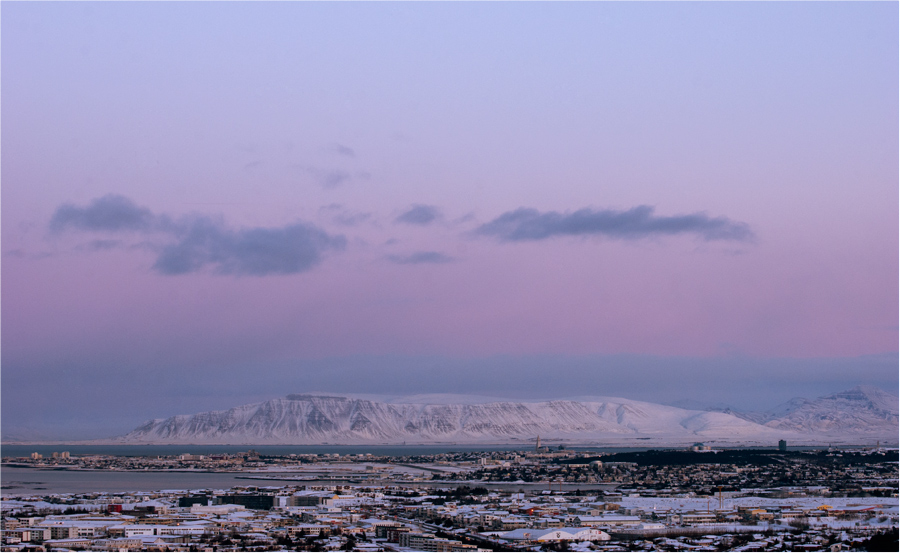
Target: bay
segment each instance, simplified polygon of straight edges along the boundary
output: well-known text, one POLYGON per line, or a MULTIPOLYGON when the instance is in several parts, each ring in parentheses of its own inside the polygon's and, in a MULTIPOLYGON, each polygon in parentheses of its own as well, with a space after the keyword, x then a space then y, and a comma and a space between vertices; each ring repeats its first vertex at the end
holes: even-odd
POLYGON ((234 454, 252 449, 263 455, 316 454, 320 455, 329 454, 352 455, 369 453, 375 456, 397 456, 428 455, 452 452, 472 452, 513 451, 529 449, 527 447, 512 445, 257 445, 84 445, 80 444, 34 445, 5 444, 0 447, 0 457, 29 457, 34 451, 48 458, 53 452, 67 451, 73 456, 96 455, 125 456, 167 456, 183 454, 208 455, 219 454, 234 454))
MULTIPOLYGON (((3 498, 35 496, 42 497, 57 494, 84 494, 102 492, 113 494, 120 493, 143 492, 149 493, 166 490, 225 490, 235 487, 250 487, 317 486, 345 485, 351 482, 335 479, 280 481, 253 478, 253 473, 178 472, 172 471, 99 471, 39 469, 15 467, 3 467, 0 473, 2 477, 2 494, 3 498)), ((509 491, 566 490, 612 490, 617 484, 562 483, 483 482, 472 481, 460 482, 423 482, 405 483, 385 482, 381 484, 409 488, 426 489, 455 487, 459 485, 480 486, 509 491)))
MULTIPOLYGON (((432 455, 445 453, 533 451, 533 446, 515 445, 467 445, 457 444, 435 445, 236 445, 88 445, 78 444, 36 445, 4 444, 0 447, 0 457, 28 457, 35 452, 49 458, 53 452, 67 451, 74 456, 97 455, 122 456, 139 456, 150 457, 189 454, 199 455, 234 454, 252 449, 263 455, 316 454, 320 455, 331 454, 348 455, 371 454, 375 456, 401 456, 432 455)), ((646 451, 649 447, 607 447, 592 445, 590 446, 567 446, 571 450, 593 454, 646 451)))
POLYGON ((3 497, 34 495, 42 496, 53 494, 107 492, 112 493, 135 492, 149 492, 162 490, 213 489, 226 489, 237 486, 264 485, 236 478, 240 473, 181 472, 119 471, 99 471, 38 469, 14 467, 1 467, 0 472, 3 497))
MULTIPOLYGON (((3 497, 34 495, 43 496, 55 494, 106 492, 110 493, 149 492, 165 490, 218 489, 254 486, 263 487, 287 485, 326 485, 343 483, 335 480, 280 482, 268 480, 248 479, 249 473, 152 471, 64 470, 3 466, 0 470, 3 497)), ((531 451, 528 447, 512 445, 307 445, 261 446, 233 445, 85 445, 81 444, 29 445, 0 445, 0 454, 7 462, 13 458, 28 458, 33 453, 38 453, 47 458, 54 452, 68 451, 72 456, 92 456, 153 457, 186 454, 202 455, 233 454, 253 449, 262 455, 324 454, 388 456, 392 457, 456 453, 531 451)), ((649 448, 633 448, 586 446, 569 448, 587 454, 643 451, 649 448)), ((545 489, 546 484, 495 483, 491 486, 503 489, 545 489)), ((432 487, 427 482, 407 485, 413 487, 432 487)), ((576 484, 563 484, 561 489, 578 488, 576 484)), ((556 489, 561 485, 554 483, 552 488, 556 489)), ((437 484, 442 487, 449 484, 437 484)))

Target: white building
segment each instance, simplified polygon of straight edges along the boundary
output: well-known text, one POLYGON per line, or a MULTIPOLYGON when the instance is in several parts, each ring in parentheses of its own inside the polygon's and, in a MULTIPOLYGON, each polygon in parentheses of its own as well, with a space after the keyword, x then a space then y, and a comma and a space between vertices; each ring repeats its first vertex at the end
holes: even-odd
POLYGON ((521 528, 498 535, 499 538, 512 541, 530 541, 541 542, 564 541, 578 540, 579 541, 603 541, 610 540, 609 534, 594 528, 589 528, 581 527, 577 528, 571 527, 566 527, 562 528, 537 529, 533 528, 521 528))

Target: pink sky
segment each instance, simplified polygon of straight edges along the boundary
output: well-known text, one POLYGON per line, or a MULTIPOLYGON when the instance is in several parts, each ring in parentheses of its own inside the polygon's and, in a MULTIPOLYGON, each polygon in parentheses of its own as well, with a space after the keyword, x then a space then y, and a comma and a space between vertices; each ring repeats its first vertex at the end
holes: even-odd
MULTIPOLYGON (((53 403, 65 396, 67 380, 103 379, 110 367, 159 367, 161 378, 187 378, 204 367, 245 363, 265 378, 267 364, 317 362, 354 356, 437 356, 451 361, 499 356, 651 356, 676 359, 844 359, 896 353, 898 312, 898 16, 896 4, 426 4, 13 4, 3 4, 2 173, 2 338, 4 421, 14 396, 47 382, 53 403), (108 197, 147 217, 139 228, 98 223, 108 197), (434 218, 417 224, 397 219, 416 206, 427 206, 434 218), (323 240, 306 255, 295 252, 306 239, 323 240), (506 217, 532 217, 498 229, 506 217), (635 218, 642 205, 654 208, 650 217, 635 218)), ((896 371, 867 382, 896 388, 896 371)), ((325 383, 337 391, 351 380, 325 383)))

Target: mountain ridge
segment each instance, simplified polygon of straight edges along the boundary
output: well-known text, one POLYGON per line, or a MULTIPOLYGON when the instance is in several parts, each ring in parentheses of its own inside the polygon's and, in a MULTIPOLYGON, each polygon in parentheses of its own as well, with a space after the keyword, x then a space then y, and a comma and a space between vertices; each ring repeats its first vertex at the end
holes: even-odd
MULTIPOLYGON (((897 440, 897 398, 880 390, 859 387, 813 400, 802 400, 762 413, 748 413, 691 410, 633 400, 600 396, 576 400, 507 401, 465 402, 448 403, 403 401, 426 399, 430 396, 399 397, 389 402, 331 394, 296 394, 231 409, 149 420, 127 434, 112 441, 123 444, 313 444, 486 443, 527 443, 539 435, 547 439, 585 443, 627 443, 639 440, 654 444, 703 442, 772 444, 780 439, 826 443, 862 437, 888 441, 897 440)), ((442 394, 432 399, 451 400, 442 394)))

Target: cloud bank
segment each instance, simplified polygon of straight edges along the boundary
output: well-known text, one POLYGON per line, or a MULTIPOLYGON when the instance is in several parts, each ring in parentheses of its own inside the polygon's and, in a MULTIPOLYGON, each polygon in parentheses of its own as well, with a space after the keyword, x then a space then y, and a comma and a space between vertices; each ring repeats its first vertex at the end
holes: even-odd
POLYGON ((555 211, 541 212, 535 209, 523 208, 507 212, 475 229, 475 235, 493 236, 503 241, 536 241, 561 236, 603 236, 619 239, 633 239, 682 234, 694 234, 707 241, 718 240, 727 240, 752 243, 754 235, 747 224, 730 220, 724 217, 713 218, 703 213, 673 216, 656 216, 652 206, 638 206, 624 211, 583 209, 573 212, 560 213, 555 211))
MULTIPOLYGON (((124 196, 108 195, 91 202, 86 208, 67 204, 59 207, 50 222, 50 230, 57 234, 67 230, 119 232, 125 231, 149 233, 158 232, 169 238, 169 242, 160 247, 153 269, 163 275, 179 275, 197 272, 210 268, 217 274, 258 276, 296 274, 309 270, 321 262, 326 251, 345 249, 346 239, 341 235, 331 235, 312 225, 300 222, 285 227, 230 229, 222 221, 206 216, 193 216, 173 222, 169 216, 153 214, 149 209, 138 206, 124 196)), ((116 245, 115 241, 94 241, 102 245, 96 249, 107 249, 116 245)))

